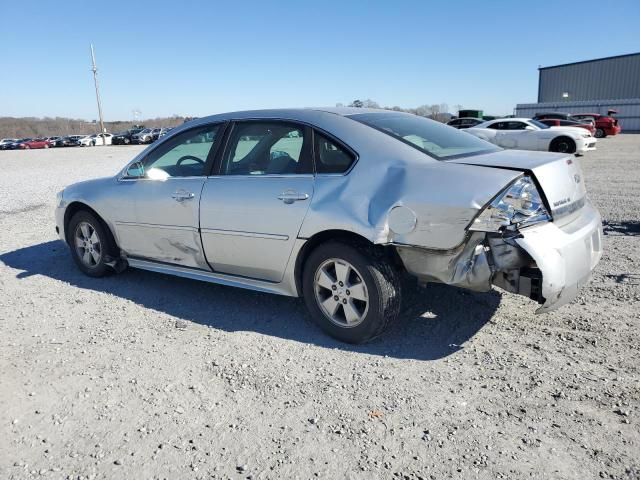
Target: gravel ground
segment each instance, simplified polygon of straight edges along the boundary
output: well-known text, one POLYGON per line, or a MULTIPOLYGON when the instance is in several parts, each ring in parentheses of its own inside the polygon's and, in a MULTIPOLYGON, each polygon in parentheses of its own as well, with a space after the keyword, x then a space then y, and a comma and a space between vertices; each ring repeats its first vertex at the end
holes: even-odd
POLYGON ((598 150, 582 158, 590 196, 605 217, 605 253, 593 280, 574 303, 551 314, 535 316, 533 302, 498 290, 482 295, 444 286, 429 286, 399 326, 371 344, 353 347, 334 342, 310 323, 301 300, 256 293, 134 270, 99 280, 80 275, 53 229, 54 194, 69 182, 114 173, 141 147, 107 147, 0 152, 0 477, 5 478, 431 478, 548 478, 553 479, 640 478, 640 344, 639 339, 640 285, 640 136, 624 135, 599 141, 598 150))

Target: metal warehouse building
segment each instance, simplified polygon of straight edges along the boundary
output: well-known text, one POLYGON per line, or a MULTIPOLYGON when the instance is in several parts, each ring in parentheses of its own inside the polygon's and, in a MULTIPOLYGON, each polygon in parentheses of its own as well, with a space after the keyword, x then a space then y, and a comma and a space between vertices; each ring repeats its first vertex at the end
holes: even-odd
POLYGON ((539 68, 538 104, 518 104, 516 108, 516 116, 532 116, 537 113, 553 111, 575 113, 594 113, 607 114, 607 110, 612 109, 618 112, 617 116, 624 131, 640 131, 640 53, 636 53, 592 60, 539 68))

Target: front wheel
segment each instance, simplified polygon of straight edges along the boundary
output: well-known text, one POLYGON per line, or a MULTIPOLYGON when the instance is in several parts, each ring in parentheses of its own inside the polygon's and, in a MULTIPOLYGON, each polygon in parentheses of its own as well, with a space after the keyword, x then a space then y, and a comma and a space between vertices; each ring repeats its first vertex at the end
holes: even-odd
POLYGON ((349 343, 364 343, 383 333, 399 316, 401 295, 399 274, 382 252, 372 247, 357 247, 341 242, 330 242, 315 249, 306 260, 303 273, 303 293, 306 304, 315 322, 328 334, 341 341, 349 343))
POLYGON ((83 273, 92 277, 101 277, 111 272, 106 262, 113 250, 111 244, 110 239, 107 235, 100 221, 91 213, 87 211, 80 211, 73 216, 68 225, 67 230, 67 242, 71 250, 73 260, 83 273))
POLYGON ((606 132, 601 128, 597 128, 595 132, 595 137, 598 138, 602 138, 606 137, 606 132))
POLYGON ((549 151, 553 152, 566 153, 576 153, 576 145, 575 141, 570 138, 566 137, 558 137, 551 142, 550 146, 549 151))

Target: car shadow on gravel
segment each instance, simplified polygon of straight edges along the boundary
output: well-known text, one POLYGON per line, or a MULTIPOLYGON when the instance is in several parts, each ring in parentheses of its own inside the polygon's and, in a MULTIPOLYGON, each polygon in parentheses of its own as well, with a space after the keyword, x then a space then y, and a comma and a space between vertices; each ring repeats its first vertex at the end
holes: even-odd
MULTIPOLYGON (((9 267, 23 271, 16 275, 18 279, 40 275, 71 284, 76 287, 110 294, 136 303, 147 308, 168 314, 178 319, 197 323, 226 331, 249 331, 329 348, 333 348, 376 355, 421 360, 435 360, 455 353, 491 319, 499 304, 501 296, 497 291, 478 293, 441 285, 432 285, 411 293, 403 309, 403 319, 393 329, 366 345, 349 345, 333 340, 312 324, 301 299, 267 294, 133 269, 120 274, 97 279, 85 276, 73 264, 66 246, 60 241, 51 241, 0 254, 0 261, 9 267)), ((65 300, 61 299, 60 308, 64 308, 65 300)))
POLYGON ((640 236, 640 221, 625 221, 619 222, 603 221, 603 232, 605 235, 622 236, 640 236))

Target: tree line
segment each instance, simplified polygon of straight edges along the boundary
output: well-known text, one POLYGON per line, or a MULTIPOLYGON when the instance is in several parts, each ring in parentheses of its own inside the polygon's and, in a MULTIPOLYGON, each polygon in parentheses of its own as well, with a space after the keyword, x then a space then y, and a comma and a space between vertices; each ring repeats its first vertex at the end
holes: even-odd
MULTIPOLYGON (((60 117, 45 117, 41 118, 33 117, 0 117, 0 138, 15 138, 60 136, 76 134, 81 135, 87 135, 99 133, 99 124, 95 121, 89 122, 85 120, 60 117)), ((402 108, 398 106, 386 106, 382 107, 376 102, 370 99, 361 100, 357 99, 346 105, 350 107, 363 108, 379 108, 410 113, 442 122, 448 122, 451 118, 448 105, 444 103, 419 106, 415 108, 402 108)), ((105 122, 106 132, 115 133, 120 132, 133 127, 137 124, 149 127, 173 127, 184 123, 185 117, 175 115, 170 117, 161 117, 137 121, 119 121, 105 122)), ((462 109, 462 105, 454 105, 453 111, 457 112, 462 109)), ((344 104, 338 103, 336 107, 342 107, 344 104)))
MULTIPOLYGON (((81 135, 87 135, 99 133, 100 127, 98 122, 89 122, 85 120, 60 117, 46 117, 42 118, 32 117, 0 117, 0 138, 15 138, 60 136, 76 134, 81 135)), ((111 133, 117 133, 133 127, 138 124, 150 127, 172 127, 182 124, 186 118, 178 115, 170 117, 160 117, 137 121, 119 121, 105 122, 105 129, 111 133)))

